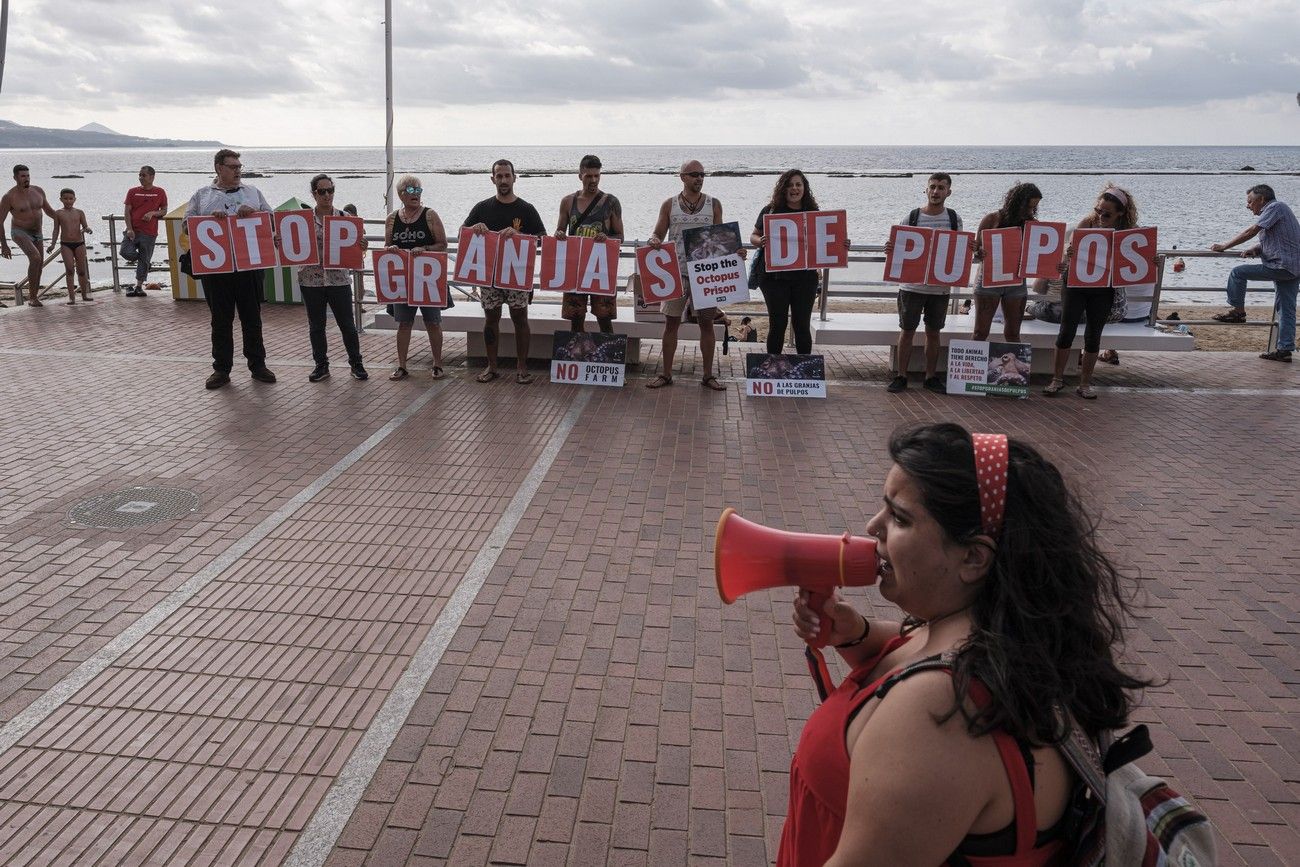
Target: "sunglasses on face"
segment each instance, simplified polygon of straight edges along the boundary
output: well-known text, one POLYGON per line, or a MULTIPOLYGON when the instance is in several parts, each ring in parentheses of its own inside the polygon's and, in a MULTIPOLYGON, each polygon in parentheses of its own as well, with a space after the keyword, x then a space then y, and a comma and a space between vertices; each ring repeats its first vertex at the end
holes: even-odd
POLYGON ((320 195, 330 195, 335 193, 335 189, 332 187, 330 188, 318 188, 315 192, 320 195))
POLYGON ((683 172, 682 175, 684 177, 688 177, 697 179, 706 177, 705 172, 699 171, 695 172, 683 172))
POLYGON ((423 188, 418 186, 411 186, 409 185, 401 189, 401 192, 412 195, 418 195, 423 192, 423 188))

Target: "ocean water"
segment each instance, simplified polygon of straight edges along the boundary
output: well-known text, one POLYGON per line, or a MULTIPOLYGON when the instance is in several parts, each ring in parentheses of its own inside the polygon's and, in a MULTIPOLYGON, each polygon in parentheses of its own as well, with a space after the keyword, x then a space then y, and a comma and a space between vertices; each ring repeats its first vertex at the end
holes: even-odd
MULTIPOLYGON (((1245 207, 1245 189, 1256 183, 1271 183, 1281 199, 1300 206, 1300 147, 676 147, 516 147, 414 147, 395 150, 395 172, 421 176, 425 203, 438 211, 449 228, 459 225, 474 203, 493 194, 488 168, 497 157, 513 160, 521 176, 515 192, 535 205, 549 226, 555 225, 560 197, 577 189, 576 166, 584 152, 599 153, 604 164, 603 189, 621 198, 628 238, 649 236, 661 202, 681 189, 675 174, 683 159, 699 158, 710 173, 704 190, 722 200, 725 220, 739 220, 745 235, 770 194, 777 174, 790 166, 803 169, 822 208, 847 210, 853 244, 883 244, 890 227, 923 201, 925 179, 932 170, 954 174, 954 192, 947 204, 960 212, 968 229, 999 204, 1007 188, 1020 181, 1034 181, 1044 193, 1039 219, 1075 222, 1087 212, 1107 180, 1133 192, 1143 224, 1159 226, 1161 248, 1201 249, 1232 238, 1253 219, 1245 207)), ((118 213, 142 163, 154 166, 174 208, 211 179, 211 151, 123 149, 11 150, 0 151, 7 164, 24 163, 32 169, 33 183, 44 187, 56 208, 59 188, 72 187, 95 229, 94 242, 107 240, 106 213, 118 213)), ((244 148, 244 171, 264 176, 249 179, 275 206, 293 196, 309 201, 309 178, 321 170, 333 175, 338 189, 337 204, 356 203, 363 218, 384 217, 384 153, 382 148, 244 148)), ((1219 303, 1219 296, 1177 292, 1180 287, 1221 287, 1233 261, 1191 258, 1184 274, 1166 273, 1166 300, 1219 303)), ((834 276, 835 282, 877 279, 880 266, 863 265, 834 276)), ((104 248, 96 246, 91 277, 98 283, 112 277, 104 248)), ((0 261, 0 280, 12 281, 26 272, 22 261, 0 261)))

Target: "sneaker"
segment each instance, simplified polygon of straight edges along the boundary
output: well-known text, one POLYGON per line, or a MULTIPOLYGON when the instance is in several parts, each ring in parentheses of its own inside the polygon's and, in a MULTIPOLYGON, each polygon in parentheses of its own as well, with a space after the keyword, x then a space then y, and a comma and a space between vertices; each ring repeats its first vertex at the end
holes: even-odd
POLYGON ((942 394, 946 393, 946 383, 945 379, 937 375, 925 378, 923 383, 923 387, 933 392, 942 394))
POLYGON ((251 377, 255 380, 265 383, 275 383, 277 379, 275 374, 264 366, 251 371, 251 377))
POLYGON ((1288 363, 1292 361, 1292 350, 1275 350, 1275 351, 1260 354, 1259 359, 1288 363))
POLYGON ((229 384, 230 380, 229 374, 221 372, 215 371, 206 379, 205 388, 209 390, 217 389, 229 384))
POLYGON ((351 375, 355 380, 368 380, 368 373, 360 362, 350 365, 351 375))
MULTIPOLYGON (((315 383, 330 378, 330 370, 328 364, 317 364, 315 368, 309 375, 309 381, 315 383)), ((274 382, 274 376, 270 381, 274 382)), ((255 379, 258 375, 254 373, 255 379)))
POLYGON ((887 387, 887 391, 890 393, 897 393, 905 390, 908 386, 908 379, 904 376, 900 375, 893 378, 887 387))

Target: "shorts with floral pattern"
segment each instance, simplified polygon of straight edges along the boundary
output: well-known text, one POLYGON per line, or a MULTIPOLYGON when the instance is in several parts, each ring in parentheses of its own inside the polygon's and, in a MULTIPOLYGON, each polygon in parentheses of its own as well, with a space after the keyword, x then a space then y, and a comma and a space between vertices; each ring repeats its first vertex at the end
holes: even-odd
POLYGON ((565 319, 584 318, 587 312, 589 299, 592 314, 598 319, 613 319, 617 317, 616 296, 569 292, 564 294, 562 301, 561 316, 565 319))
POLYGON ((479 289, 481 303, 484 310, 499 310, 504 303, 511 309, 525 309, 529 306, 532 293, 527 291, 503 289, 495 286, 484 286, 479 289))

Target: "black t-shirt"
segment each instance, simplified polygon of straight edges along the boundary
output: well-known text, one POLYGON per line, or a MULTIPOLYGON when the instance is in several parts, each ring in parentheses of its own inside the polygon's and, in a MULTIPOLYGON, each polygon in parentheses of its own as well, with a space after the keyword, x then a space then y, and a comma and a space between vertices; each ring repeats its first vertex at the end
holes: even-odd
POLYGON ((463 225, 472 226, 482 222, 490 231, 498 231, 512 227, 517 231, 526 234, 539 236, 547 234, 546 227, 534 206, 519 198, 508 204, 501 203, 495 196, 477 203, 472 209, 463 225))

